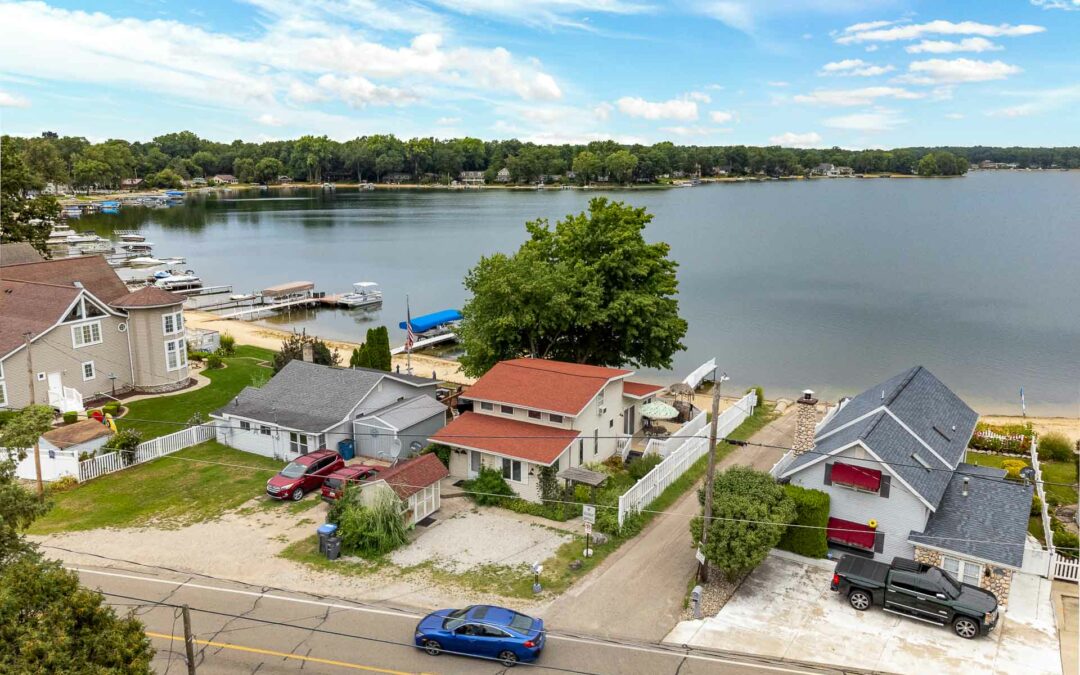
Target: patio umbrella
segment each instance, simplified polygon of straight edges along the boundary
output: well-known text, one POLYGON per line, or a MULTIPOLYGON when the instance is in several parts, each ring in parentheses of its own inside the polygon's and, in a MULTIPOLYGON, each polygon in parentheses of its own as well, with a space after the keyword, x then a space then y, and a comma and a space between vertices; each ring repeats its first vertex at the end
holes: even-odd
POLYGON ((679 413, 677 409, 666 403, 659 401, 653 401, 642 406, 641 410, 641 414, 645 417, 655 420, 663 420, 672 419, 678 417, 679 413))

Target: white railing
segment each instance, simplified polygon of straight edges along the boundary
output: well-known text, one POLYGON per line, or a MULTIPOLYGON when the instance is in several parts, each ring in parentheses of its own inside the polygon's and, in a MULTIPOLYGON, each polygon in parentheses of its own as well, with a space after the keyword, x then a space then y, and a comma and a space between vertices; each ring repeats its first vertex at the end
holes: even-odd
POLYGON ((631 449, 632 443, 632 437, 622 437, 618 439, 617 452, 624 463, 625 463, 631 449))
POLYGON ((1038 439, 1034 435, 1031 440, 1030 453, 1031 465, 1034 471, 1034 480, 1036 493, 1041 503, 1041 518, 1047 550, 1054 556, 1053 536, 1053 533, 1047 500, 1042 481, 1043 480, 1041 468, 1038 456, 1038 439))
POLYGON ((1074 582, 1080 581, 1080 560, 1064 557, 1059 554, 1055 553, 1052 555, 1051 574, 1053 579, 1057 579, 1074 582))
MULTIPOLYGON (((621 528, 627 515, 644 509, 698 460, 707 454, 709 447, 707 415, 702 411, 674 435, 663 442, 662 451, 667 453, 661 462, 619 498, 618 511, 618 523, 621 528)), ((751 391, 735 404, 724 411, 717 417, 717 437, 722 438, 728 435, 752 414, 757 403, 755 391, 751 391)), ((652 440, 646 450, 654 445, 652 440)))
POLYGON ((161 457, 215 438, 217 428, 211 424, 203 424, 153 439, 140 444, 135 451, 132 461, 126 463, 119 452, 111 452, 79 462, 78 477, 81 483, 103 475, 114 472, 161 457))

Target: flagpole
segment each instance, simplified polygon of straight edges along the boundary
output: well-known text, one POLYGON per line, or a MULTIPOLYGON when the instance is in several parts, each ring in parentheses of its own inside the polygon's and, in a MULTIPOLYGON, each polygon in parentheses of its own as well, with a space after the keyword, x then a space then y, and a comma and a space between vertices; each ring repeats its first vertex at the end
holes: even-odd
POLYGON ((412 336, 411 313, 408 293, 406 297, 407 303, 407 317, 406 324, 407 336, 406 343, 407 369, 407 374, 412 375, 411 358, 411 352, 413 340, 412 336))

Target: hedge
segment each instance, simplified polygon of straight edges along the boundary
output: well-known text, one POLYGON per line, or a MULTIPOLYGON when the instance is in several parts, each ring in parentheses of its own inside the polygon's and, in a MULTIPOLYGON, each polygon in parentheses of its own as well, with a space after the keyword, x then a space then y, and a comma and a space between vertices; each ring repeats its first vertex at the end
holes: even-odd
POLYGON ((813 558, 825 558, 827 553, 826 529, 828 522, 830 506, 830 497, 826 492, 788 484, 783 489, 794 500, 796 507, 796 520, 785 532, 776 548, 813 558), (809 527, 797 527, 801 525, 809 527))

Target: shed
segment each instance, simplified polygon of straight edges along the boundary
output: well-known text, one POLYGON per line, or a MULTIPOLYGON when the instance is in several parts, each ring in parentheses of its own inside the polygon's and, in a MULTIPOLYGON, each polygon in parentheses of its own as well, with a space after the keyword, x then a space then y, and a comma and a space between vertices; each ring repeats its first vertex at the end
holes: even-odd
POLYGON ((353 420, 353 435, 357 442, 357 452, 362 456, 391 458, 417 451, 426 443, 426 439, 445 425, 447 408, 444 404, 427 395, 417 395, 384 408, 375 413, 353 420))
POLYGON ((113 434, 110 428, 93 419, 87 419, 68 425, 62 426, 45 433, 41 437, 40 449, 43 454, 53 451, 68 451, 73 452, 77 455, 84 452, 91 453, 95 452, 104 445, 113 434))
POLYGON ((428 453, 396 465, 380 473, 378 479, 362 485, 361 494, 370 494, 379 489, 391 489, 405 506, 406 525, 413 526, 429 516, 441 507, 441 480, 449 475, 449 471, 434 453, 428 453))

